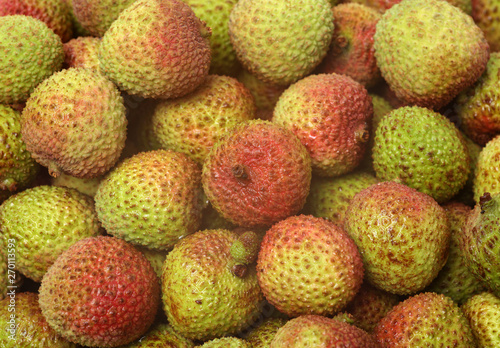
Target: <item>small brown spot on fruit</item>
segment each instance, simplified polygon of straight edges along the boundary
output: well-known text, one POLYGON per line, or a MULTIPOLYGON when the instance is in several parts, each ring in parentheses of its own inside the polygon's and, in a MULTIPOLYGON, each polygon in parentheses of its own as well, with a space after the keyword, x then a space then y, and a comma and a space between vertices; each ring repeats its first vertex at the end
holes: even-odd
POLYGON ((241 164, 236 164, 236 165, 232 167, 232 172, 235 178, 239 179, 240 180, 246 180, 248 179, 248 175, 247 170, 245 166, 241 164))
POLYGON ((247 273, 247 265, 237 264, 232 267, 231 272, 236 276, 240 278, 244 278, 247 273))

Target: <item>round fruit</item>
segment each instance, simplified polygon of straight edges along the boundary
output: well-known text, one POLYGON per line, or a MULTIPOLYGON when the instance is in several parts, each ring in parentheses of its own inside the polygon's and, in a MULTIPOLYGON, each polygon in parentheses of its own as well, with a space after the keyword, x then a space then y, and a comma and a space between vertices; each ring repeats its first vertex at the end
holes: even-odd
POLYGON ((268 121, 252 120, 239 124, 230 130, 214 145, 203 165, 202 180, 204 190, 212 206, 225 218, 231 222, 246 227, 268 226, 282 219, 295 214, 302 208, 309 192, 311 177, 311 161, 306 149, 295 135, 290 131, 268 121))
POLYGON ((160 303, 160 292, 158 278, 148 260, 130 244, 116 237, 99 236, 87 238, 76 243, 64 252, 50 268, 43 278, 39 293, 39 301, 42 312, 48 323, 58 334, 72 342, 87 346, 114 347, 132 342, 146 332, 153 322, 160 303))
POLYGON ((300 215, 287 218, 273 225, 266 233, 262 242, 257 263, 257 274, 260 286, 267 300, 280 311, 290 316, 297 316, 307 314, 330 316, 343 309, 353 298, 359 289, 363 280, 363 267, 361 257, 357 248, 353 241, 340 227, 325 219, 304 215, 300 215))

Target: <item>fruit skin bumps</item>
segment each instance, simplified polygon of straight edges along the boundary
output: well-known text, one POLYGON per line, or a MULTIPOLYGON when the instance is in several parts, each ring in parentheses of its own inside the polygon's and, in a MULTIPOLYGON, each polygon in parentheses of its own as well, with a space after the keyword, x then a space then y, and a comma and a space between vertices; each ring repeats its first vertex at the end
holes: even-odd
POLYGON ((469 321, 470 325, 480 347, 489 348, 500 347, 500 298, 489 292, 482 292, 471 297, 461 307, 466 317, 469 321))
POLYGON ((465 224, 460 235, 459 245, 466 265, 469 270, 476 278, 490 289, 496 296, 500 296, 500 230, 499 226, 500 218, 500 194, 492 194, 486 193, 481 196, 479 201, 468 216, 465 224))
POLYGON ((70 68, 56 73, 42 82, 30 96, 21 115, 21 134, 28 150, 37 162, 48 168, 50 174, 56 177, 62 172, 73 176, 90 178, 102 175, 110 169, 117 161, 125 144, 127 120, 125 116, 125 108, 119 91, 111 82, 102 75, 90 69, 76 68, 70 68))
POLYGON ((363 280, 363 266, 360 254, 353 241, 344 230, 326 219, 305 215, 300 215, 287 218, 273 225, 266 233, 262 242, 257 262, 257 274, 260 286, 267 300, 280 311, 290 316, 296 316, 310 314, 329 316, 335 314, 341 310, 352 300, 359 289, 363 280))
POLYGON ((102 72, 122 90, 131 95, 135 95, 147 98, 161 98, 165 99, 182 96, 192 91, 202 83, 209 71, 211 57, 210 44, 210 30, 205 23, 198 19, 188 5, 178 0, 138 0, 124 10, 120 14, 103 36, 99 52, 100 65, 102 72))
POLYGON ((0 103, 4 104, 24 102, 36 86, 45 79, 61 68, 64 58, 63 44, 60 38, 43 22, 32 17, 22 15, 0 16, 0 54, 1 58, 0 63, 0 103))
POLYGON ((101 233, 101 226, 94 208, 94 202, 90 197, 81 193, 75 189, 45 185, 41 185, 24 190, 8 198, 0 207, 0 231, 5 240, 12 239, 17 242, 16 255, 16 269, 26 276, 39 283, 44 274, 62 252, 78 241, 88 237, 95 236, 101 233))
POLYGON ((382 181, 398 179, 406 185, 431 196, 438 202, 442 203, 450 199, 457 194, 467 181, 470 169, 470 159, 466 144, 458 130, 452 122, 443 115, 430 109, 416 106, 398 108, 385 115, 379 123, 375 132, 374 145, 372 149, 373 165, 377 178, 382 181))
POLYGON ((145 246, 152 249, 166 250, 172 247, 179 239, 197 231, 201 224, 202 202, 201 173, 196 163, 184 154, 170 150, 158 150, 147 152, 141 152, 121 162, 109 172, 100 184, 94 198, 98 217, 109 234, 122 238, 134 244, 145 246))
POLYGON ((282 219, 297 213, 302 209, 310 189, 311 175, 311 160, 306 148, 292 132, 268 121, 258 120, 250 120, 239 124, 224 134, 212 148, 203 165, 202 176, 203 189, 212 206, 225 218, 231 222, 244 227, 266 227, 282 219))
POLYGON ((2 140, 0 144, 0 152, 2 155, 0 159, 0 190, 16 191, 27 187, 35 178, 40 168, 39 164, 32 158, 30 153, 27 151, 26 146, 21 137, 21 116, 20 112, 4 105, 0 105, 0 136, 2 140))
POLYGON ((229 19, 229 30, 230 38, 238 59, 246 69, 258 78, 270 83, 278 85, 288 85, 295 82, 313 71, 327 53, 333 35, 334 23, 330 5, 327 0, 298 0, 294 1, 282 0, 277 1, 257 0, 240 0, 234 6, 229 19))
POLYGON ((148 260, 130 244, 118 238, 105 236, 87 238, 76 243, 63 253, 51 267, 44 277, 39 292, 39 301, 42 312, 48 323, 58 334, 72 342, 87 346, 114 347, 132 342, 146 332, 153 322, 160 302, 160 290, 157 276, 148 260))
POLYGON ((163 265, 162 282, 162 301, 164 310, 170 324, 178 333, 187 338, 204 341, 241 332, 256 319, 261 310, 263 296, 259 287, 254 263, 245 263, 233 255, 233 245, 240 240, 237 233, 222 229, 199 231, 180 240, 169 253, 163 265))
POLYGON ((308 76, 291 85, 281 94, 274 109, 272 122, 292 131, 301 141, 307 149, 311 157, 313 172, 320 176, 337 176, 348 173, 358 166, 367 148, 373 113, 372 101, 365 87, 351 78, 340 74, 333 73, 308 76))
POLYGON ((429 196, 397 182, 389 181, 375 184, 361 191, 353 197, 345 214, 344 228, 357 245, 362 257, 365 270, 365 280, 378 288, 394 294, 403 295, 413 294, 425 288, 436 276, 447 260, 450 235, 449 223, 444 209, 433 199, 429 196))
POLYGON ((395 306, 385 317, 380 320, 374 330, 373 335, 382 348, 419 347, 450 347, 465 348, 476 347, 476 343, 468 321, 456 303, 444 295, 430 292, 422 292, 409 298, 395 306))
POLYGON ((483 72, 489 57, 489 46, 480 28, 474 23, 473 19, 458 8, 445 1, 439 0, 403 0, 386 11, 377 24, 374 39, 375 56, 382 75, 396 95, 406 103, 430 108, 436 110, 450 102, 459 92, 473 84, 483 72))

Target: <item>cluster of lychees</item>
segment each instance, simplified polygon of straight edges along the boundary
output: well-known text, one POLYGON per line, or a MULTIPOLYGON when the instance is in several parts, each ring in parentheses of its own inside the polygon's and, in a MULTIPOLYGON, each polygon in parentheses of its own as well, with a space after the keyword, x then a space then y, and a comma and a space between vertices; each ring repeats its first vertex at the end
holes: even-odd
POLYGON ((338 347, 500 347, 500 120, 499 94, 500 4, 489 0, 0 0, 0 347, 338 347))

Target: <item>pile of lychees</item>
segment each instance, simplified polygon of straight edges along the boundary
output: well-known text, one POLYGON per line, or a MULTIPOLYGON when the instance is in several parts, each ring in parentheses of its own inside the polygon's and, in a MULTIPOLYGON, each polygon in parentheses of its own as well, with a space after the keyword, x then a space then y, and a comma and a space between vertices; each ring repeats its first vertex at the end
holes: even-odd
POLYGON ((318 347, 500 347, 500 52, 500 2, 487 0, 0 0, 0 347, 241 347, 245 348, 318 347))

